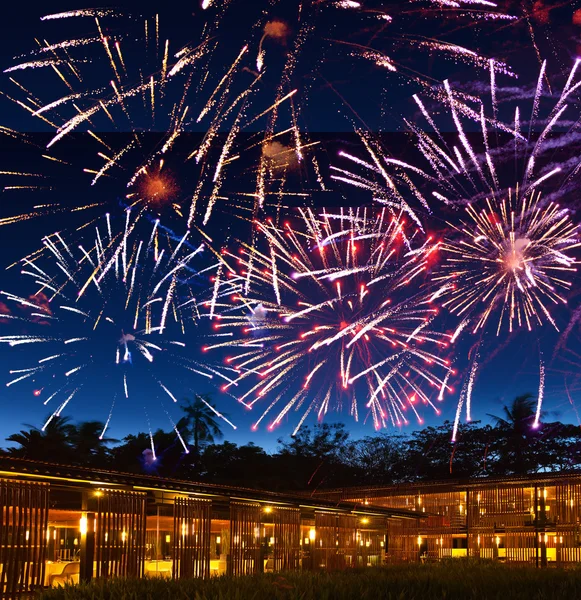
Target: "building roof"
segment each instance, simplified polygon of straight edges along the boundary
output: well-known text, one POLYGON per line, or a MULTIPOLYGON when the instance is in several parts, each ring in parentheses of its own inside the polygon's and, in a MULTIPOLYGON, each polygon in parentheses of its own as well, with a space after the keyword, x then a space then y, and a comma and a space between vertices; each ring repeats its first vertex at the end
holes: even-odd
POLYGON ((74 484, 84 486, 116 486, 133 489, 137 491, 162 491, 170 493, 192 494, 222 500, 238 500, 298 506, 304 508, 336 511, 361 515, 418 519, 418 514, 412 511, 372 506, 354 502, 330 500, 305 494, 281 493, 249 488, 165 478, 157 476, 128 473, 70 465, 64 465, 0 455, 0 477, 13 478, 28 478, 43 481, 74 484))
POLYGON ((458 491, 510 484, 520 486, 547 485, 553 483, 565 483, 570 480, 574 480, 577 484, 581 482, 581 471, 560 473, 539 473, 527 475, 521 475, 456 479, 433 481, 419 481, 385 485, 347 487, 331 489, 323 489, 313 492, 313 497, 320 498, 360 498, 367 497, 371 498, 380 496, 382 493, 388 495, 409 494, 414 491, 458 491))

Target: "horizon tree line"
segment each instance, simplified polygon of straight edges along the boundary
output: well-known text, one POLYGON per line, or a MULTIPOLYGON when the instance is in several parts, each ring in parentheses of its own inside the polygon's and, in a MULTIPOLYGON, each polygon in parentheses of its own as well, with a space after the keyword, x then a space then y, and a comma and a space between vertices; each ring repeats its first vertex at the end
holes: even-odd
POLYGON ((452 422, 407 433, 382 433, 353 440, 343 424, 318 424, 313 427, 302 427, 291 440, 278 439, 278 449, 272 454, 251 442, 240 446, 229 441, 217 442, 223 438, 219 422, 202 399, 211 404, 210 396, 187 398, 181 406, 184 415, 176 425, 187 448, 187 453, 175 431, 159 429, 151 434, 156 453, 153 457, 150 434, 143 432, 128 435, 119 440, 102 436, 104 424, 98 421, 87 421, 73 424, 69 417, 55 416, 43 430, 30 425, 6 439, 15 445, 1 450, 2 454, 19 458, 121 471, 277 490, 313 490, 320 487, 338 487, 360 485, 377 485, 426 480, 491 476, 523 475, 546 471, 561 471, 581 469, 581 427, 556 421, 542 423, 537 429, 533 428, 536 401, 533 395, 525 394, 515 398, 510 405, 504 407, 502 416, 489 415, 494 424, 481 426, 479 421, 459 425, 457 442, 451 443, 452 422))

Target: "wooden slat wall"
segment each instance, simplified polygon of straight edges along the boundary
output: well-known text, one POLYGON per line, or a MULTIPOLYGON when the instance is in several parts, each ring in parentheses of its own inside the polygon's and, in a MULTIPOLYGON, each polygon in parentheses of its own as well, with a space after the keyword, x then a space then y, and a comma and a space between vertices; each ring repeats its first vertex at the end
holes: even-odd
POLYGON ((316 540, 313 548, 315 568, 323 568, 327 570, 337 570, 356 565, 358 551, 357 544, 357 534, 358 520, 356 516, 315 511, 315 520, 316 540))
POLYGON ((536 533, 530 529, 516 528, 506 529, 504 538, 505 552, 505 561, 515 563, 530 563, 536 560, 535 538, 536 533))
POLYGON ((301 551, 300 544, 300 533, 301 516, 300 509, 283 507, 276 507, 273 512, 274 530, 274 571, 289 570, 296 570, 299 568, 301 551))
POLYGON ((474 527, 523 527, 532 523, 531 509, 534 509, 534 500, 530 490, 521 486, 515 487, 496 487, 490 488, 484 487, 470 492, 469 517, 469 526, 474 527))
POLYGON ((565 524, 567 525, 558 525, 556 529, 556 539, 554 544, 557 548, 556 553, 556 561, 559 566, 564 566, 568 563, 576 563, 581 562, 581 529, 579 525, 565 524))
POLYGON ((325 568, 330 570, 335 568, 334 559, 336 555, 337 517, 335 513, 321 512, 315 512, 315 524, 316 538, 311 549, 313 553, 314 561, 314 568, 325 568))
POLYGON ((558 523, 575 524, 581 520, 581 484, 566 484, 556 486, 556 504, 555 508, 556 518, 558 523))
POLYGON ((173 578, 202 577, 209 577, 210 571, 210 544, 211 512, 212 504, 210 500, 198 499, 187 497, 176 497, 174 504, 173 578))
POLYGON ((142 493, 107 489, 101 490, 102 494, 97 500, 95 543, 96 577, 142 577, 144 568, 146 520, 145 508, 146 504, 146 494, 142 493))
POLYGON ((337 538, 338 544, 336 544, 338 560, 338 568, 354 567, 357 563, 357 557, 360 551, 358 531, 358 520, 357 516, 340 514, 337 519, 337 538))
POLYGON ((384 521, 382 529, 362 529, 357 533, 358 553, 357 563, 359 566, 376 565, 380 564, 383 550, 382 543, 384 540, 387 526, 384 521))
POLYGON ((231 575, 240 575, 257 573, 261 570, 260 565, 261 554, 260 550, 261 522, 261 508, 260 504, 236 502, 232 501, 230 505, 230 559, 228 568, 231 575))
POLYGON ((400 562, 415 562, 419 561, 419 550, 417 540, 419 533, 419 524, 417 520, 390 519, 388 522, 388 540, 386 552, 386 561, 395 563, 400 562))
POLYGON ((44 577, 46 546, 46 533, 48 524, 49 488, 48 484, 7 480, 0 479, 0 590, 4 599, 20 598, 21 594, 43 584, 44 577))

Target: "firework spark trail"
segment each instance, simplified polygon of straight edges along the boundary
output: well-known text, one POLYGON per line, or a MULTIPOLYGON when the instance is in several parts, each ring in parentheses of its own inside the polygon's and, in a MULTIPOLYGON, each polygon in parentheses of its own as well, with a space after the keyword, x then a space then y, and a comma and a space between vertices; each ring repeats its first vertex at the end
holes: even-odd
POLYGON ((457 440, 457 434, 463 408, 466 403, 466 418, 467 422, 471 422, 471 413, 472 393, 477 371, 479 366, 477 361, 478 357, 477 355, 472 364, 469 374, 462 387, 457 405, 451 440, 454 444, 457 440))
POLYGON ((537 399, 537 403, 533 428, 538 428, 541 416, 542 405, 544 396, 545 380, 545 370, 544 363, 542 357, 540 359, 540 374, 538 395, 537 399))
POLYGON ((471 368, 466 389, 466 395, 465 399, 466 405, 466 421, 469 422, 472 420, 471 408, 472 402, 472 393, 476 376, 477 370, 479 366, 478 361, 478 355, 476 355, 471 368))
MULTIPOLYGON (((69 394, 53 413, 53 417, 60 414, 73 398, 92 385, 96 376, 103 383, 109 380, 128 399, 131 395, 132 383, 151 375, 159 389, 176 401, 166 382, 160 380, 168 364, 173 371, 180 367, 212 379, 216 376, 230 383, 231 379, 223 374, 224 369, 216 369, 190 358, 185 352, 186 344, 181 340, 189 328, 189 324, 199 318, 199 311, 190 285, 198 279, 205 285, 205 277, 193 268, 193 261, 201 253, 201 247, 191 248, 183 235, 173 249, 157 220, 149 232, 144 220, 128 211, 120 230, 116 231, 110 217, 95 227, 95 244, 87 249, 80 245, 76 248, 58 233, 45 240, 48 256, 24 261, 23 275, 33 279, 39 291, 27 298, 3 292, 5 298, 27 312, 27 324, 37 324, 42 333, 35 335, 5 335, 0 337, 0 342, 13 347, 24 345, 47 346, 51 351, 43 354, 35 366, 17 373, 19 382, 33 377, 55 377, 54 386, 64 380, 64 385, 49 398, 69 394), (42 322, 51 321, 50 333, 42 332, 42 322), (146 238, 140 237, 145 228, 146 238)), ((114 402, 102 434, 108 426, 113 412, 114 402)), ((208 265, 205 270, 215 270, 216 266, 208 265)))
POLYGON ((235 425, 227 418, 214 407, 209 403, 202 397, 198 396, 199 399, 217 416, 229 425, 235 430, 237 429, 236 425, 235 425))
POLYGON ((301 423, 306 414, 317 411, 320 418, 329 410, 330 399, 335 396, 334 410, 341 407, 343 397, 347 397, 351 413, 356 419, 358 412, 356 390, 365 389, 366 405, 376 427, 406 423, 405 411, 410 410, 422 421, 414 403, 418 401, 439 413, 427 390, 432 388, 443 395, 451 370, 449 361, 440 355, 449 346, 445 337, 428 328, 437 312, 426 293, 409 291, 409 285, 419 283, 438 248, 438 243, 428 239, 423 246, 409 250, 401 218, 384 208, 377 211, 314 212, 302 209, 296 228, 289 223, 282 227, 258 223, 259 243, 254 245, 243 243, 240 256, 226 255, 240 265, 239 272, 227 282, 238 286, 238 294, 222 294, 222 300, 205 305, 217 313, 214 330, 229 333, 229 339, 206 345, 205 350, 221 349, 234 351, 225 361, 240 373, 233 384, 224 385, 223 390, 248 382, 238 400, 250 408, 262 398, 274 397, 255 425, 259 424, 268 412, 278 411, 267 429, 271 430, 293 411, 302 411, 301 423), (248 293, 244 293, 251 260, 253 265, 248 293), (264 243, 264 253, 257 247, 264 243), (259 383, 248 383, 257 377, 259 383))

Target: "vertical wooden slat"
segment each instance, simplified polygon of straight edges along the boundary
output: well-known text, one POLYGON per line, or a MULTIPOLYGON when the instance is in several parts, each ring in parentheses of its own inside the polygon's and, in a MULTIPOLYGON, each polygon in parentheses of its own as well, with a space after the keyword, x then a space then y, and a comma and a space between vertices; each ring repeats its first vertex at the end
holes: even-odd
POLYGON ((143 573, 143 565, 145 558, 145 510, 146 494, 137 492, 114 490, 100 490, 101 494, 97 502, 95 547, 96 577, 140 577, 143 573))
POLYGON ((198 577, 209 577, 210 571, 210 549, 211 501, 203 499, 184 497, 176 497, 174 503, 174 535, 173 558, 173 578, 198 577))
POLYGON ((259 504, 230 501, 230 561, 229 568, 230 574, 235 575, 258 573, 261 569, 260 560, 261 508, 259 504))
POLYGON ((274 571, 289 570, 295 570, 299 568, 300 554, 300 509, 283 507, 277 507, 273 509, 274 532, 274 571))
POLYGON ((22 594, 42 585, 44 572, 44 555, 46 544, 46 532, 48 521, 48 503, 49 485, 45 484, 0 479, 0 592, 4 598, 20 598, 22 594))

